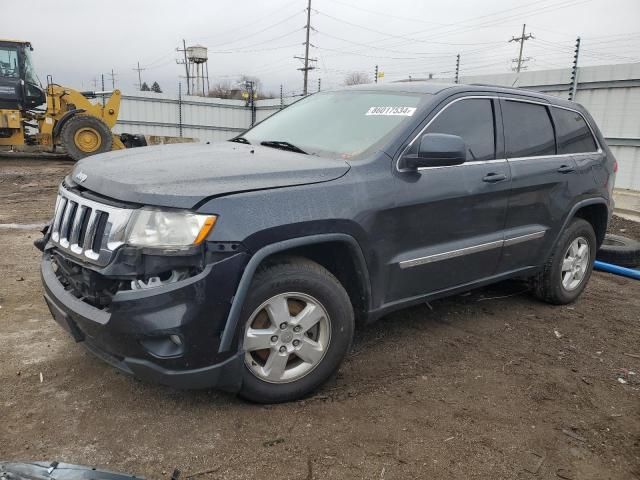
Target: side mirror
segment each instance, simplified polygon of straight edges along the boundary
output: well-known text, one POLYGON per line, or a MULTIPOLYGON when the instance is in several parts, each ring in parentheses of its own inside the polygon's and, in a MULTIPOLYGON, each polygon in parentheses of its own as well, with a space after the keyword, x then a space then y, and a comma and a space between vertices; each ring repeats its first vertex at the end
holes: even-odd
POLYGON ((415 169, 423 167, 448 166, 459 165, 465 162, 466 159, 467 149, 465 141, 459 136, 439 133, 427 133, 421 137, 417 153, 407 154, 400 159, 400 169, 415 169))

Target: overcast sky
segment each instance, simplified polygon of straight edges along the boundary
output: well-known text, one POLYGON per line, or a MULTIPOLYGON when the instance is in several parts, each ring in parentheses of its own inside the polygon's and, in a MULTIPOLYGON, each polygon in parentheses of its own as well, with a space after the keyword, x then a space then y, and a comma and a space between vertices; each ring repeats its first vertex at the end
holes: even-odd
MULTIPOLYGON (((532 58, 526 64, 530 70, 567 67, 571 65, 576 35, 582 37, 581 65, 640 62, 640 0, 481 0, 428 1, 424 0, 312 0, 312 27, 310 56, 318 59, 315 70, 310 73, 310 90, 314 92, 321 77, 323 88, 340 85, 349 71, 361 71, 372 75, 376 64, 385 72, 385 82, 408 77, 424 77, 430 73, 445 78, 453 74, 457 52, 461 55, 461 74, 509 72, 519 46, 509 38, 520 35, 523 22, 535 38, 525 42, 524 55, 532 58)), ((201 44, 209 48, 209 74, 212 85, 222 80, 235 81, 240 74, 259 76, 265 90, 277 92, 282 84, 286 93, 300 93, 302 86, 301 62, 292 57, 304 54, 304 48, 307 0, 234 1, 224 0, 135 0, 87 1, 59 0, 52 2, 27 0, 2 3, 3 37, 32 41, 34 48, 34 59, 41 81, 50 73, 57 82, 83 89, 92 89, 94 79, 113 70, 116 74, 116 86, 125 92, 135 92, 137 80, 136 63, 141 62, 143 82, 158 81, 166 92, 175 92, 179 81, 184 81, 184 67, 175 63, 179 55, 175 50, 185 38, 187 45, 201 44)))

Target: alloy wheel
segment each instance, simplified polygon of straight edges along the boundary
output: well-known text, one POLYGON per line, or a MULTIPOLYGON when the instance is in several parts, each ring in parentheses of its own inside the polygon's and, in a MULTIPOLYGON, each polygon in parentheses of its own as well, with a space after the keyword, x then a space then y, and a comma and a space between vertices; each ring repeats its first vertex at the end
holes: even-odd
POLYGON ((588 241, 583 237, 577 237, 571 242, 564 255, 561 272, 562 284, 565 290, 570 291, 575 290, 581 284, 584 279, 589 266, 590 258, 590 249, 588 241))
POLYGON ((329 316, 320 302, 312 296, 296 292, 289 292, 276 295, 263 302, 252 314, 247 321, 243 342, 243 348, 245 352, 245 364, 253 375, 264 381, 271 383, 288 383, 300 379, 312 371, 322 360, 329 346, 331 338, 331 325, 329 316))

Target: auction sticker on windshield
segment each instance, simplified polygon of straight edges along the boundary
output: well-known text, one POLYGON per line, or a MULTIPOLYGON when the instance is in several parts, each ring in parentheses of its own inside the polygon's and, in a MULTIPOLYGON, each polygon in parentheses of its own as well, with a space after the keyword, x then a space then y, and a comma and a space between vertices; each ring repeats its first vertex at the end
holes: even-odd
POLYGON ((368 111, 366 112, 366 116, 412 116, 417 109, 414 107, 410 107, 400 106, 396 107, 390 106, 383 106, 379 107, 370 107, 368 111))

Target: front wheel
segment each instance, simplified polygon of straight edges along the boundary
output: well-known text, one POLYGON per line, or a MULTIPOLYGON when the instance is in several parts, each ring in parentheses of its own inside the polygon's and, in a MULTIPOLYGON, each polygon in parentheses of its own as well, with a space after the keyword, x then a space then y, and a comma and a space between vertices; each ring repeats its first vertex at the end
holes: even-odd
POLYGON ((111 151, 113 143, 112 133, 108 126, 99 118, 88 115, 79 114, 70 118, 63 126, 60 135, 61 143, 71 158, 76 161, 91 155, 111 151))
POLYGON ((260 403, 274 403, 294 400, 300 398, 316 389, 336 373, 351 344, 354 330, 354 316, 349 297, 340 282, 329 272, 317 263, 301 258, 283 258, 279 262, 262 269, 256 276, 242 313, 243 324, 242 349, 244 353, 243 385, 239 393, 243 398, 260 403))
POLYGON ((596 252, 596 238, 592 225, 583 219, 575 218, 561 235, 551 255, 540 274, 534 280, 534 294, 543 301, 558 305, 571 303, 578 298, 585 288, 592 273, 596 252))

